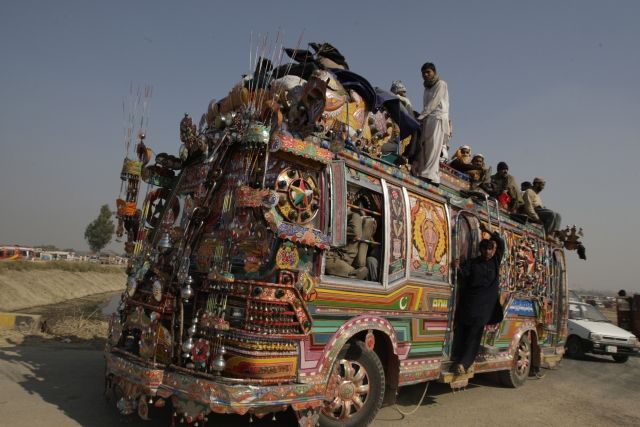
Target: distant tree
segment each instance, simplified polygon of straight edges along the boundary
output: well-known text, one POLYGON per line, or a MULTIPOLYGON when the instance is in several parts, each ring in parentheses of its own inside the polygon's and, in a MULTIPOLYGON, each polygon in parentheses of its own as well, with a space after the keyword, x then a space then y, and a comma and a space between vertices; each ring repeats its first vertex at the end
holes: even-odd
POLYGON ((43 250, 48 251, 56 251, 59 249, 54 245, 46 244, 48 245, 43 244, 41 245, 35 246, 43 250))
POLYGON ((111 219, 112 213, 107 204, 101 206, 99 216, 86 227, 84 236, 91 250, 95 252, 98 252, 104 248, 111 240, 115 229, 115 225, 111 219))

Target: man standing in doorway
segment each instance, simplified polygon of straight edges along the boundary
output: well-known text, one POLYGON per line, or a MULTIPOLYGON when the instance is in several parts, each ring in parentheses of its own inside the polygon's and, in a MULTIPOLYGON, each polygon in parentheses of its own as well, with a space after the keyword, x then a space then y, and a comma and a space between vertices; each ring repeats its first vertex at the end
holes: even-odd
POLYGON ((412 165, 412 174, 436 185, 440 183, 439 163, 443 147, 447 144, 450 137, 449 110, 449 101, 448 88, 446 82, 440 79, 433 63, 425 63, 421 68, 425 88, 423 99, 423 109, 418 118, 422 123, 422 133, 412 165))
MULTIPOLYGON (((479 351, 484 328, 488 324, 495 324, 501 322, 503 317, 502 308, 499 299, 499 271, 501 262, 505 249, 505 242, 497 231, 490 234, 492 239, 484 239, 479 243, 480 256, 472 259, 461 266, 458 259, 454 261, 454 266, 457 270, 460 287, 460 298, 456 314, 452 357, 453 365, 453 372, 457 374, 466 374, 472 365, 479 351)), ((488 232, 484 227, 483 231, 488 232)))

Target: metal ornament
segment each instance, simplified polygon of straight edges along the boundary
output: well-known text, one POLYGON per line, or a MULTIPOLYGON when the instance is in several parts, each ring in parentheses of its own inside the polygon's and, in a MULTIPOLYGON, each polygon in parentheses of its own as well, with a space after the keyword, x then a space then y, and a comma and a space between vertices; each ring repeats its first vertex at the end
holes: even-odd
POLYGON ((197 331, 197 326, 196 324, 192 324, 187 330, 187 333, 190 337, 194 335, 197 331))
POLYGON ((185 283, 186 279, 187 279, 190 262, 190 258, 188 256, 184 257, 183 255, 178 272, 176 276, 178 283, 185 283))
POLYGON ((224 346, 221 346, 217 354, 212 363, 211 369, 219 372, 223 371, 226 366, 226 363, 224 359, 224 354, 226 354, 226 350, 224 346))
POLYGON ((179 149, 179 157, 184 161, 188 158, 189 154, 188 150, 185 144, 182 144, 179 149))
POLYGON ((181 296, 183 300, 187 301, 191 298, 193 297, 194 293, 193 289, 188 282, 182 289, 181 287, 181 296))
POLYGON ((133 402, 129 399, 125 397, 121 397, 117 402, 116 405, 117 408, 121 414, 127 416, 127 415, 131 415, 135 410, 133 402))
POLYGON ((159 250, 164 253, 168 252, 172 247, 170 237, 168 232, 164 232, 162 236, 158 242, 157 246, 158 250, 159 250))
POLYGON ((194 341, 192 337, 190 337, 182 343, 182 350, 186 353, 190 353, 192 350, 194 346, 194 341))
POLYGON ((135 276, 136 275, 129 275, 127 281, 127 294, 130 298, 131 297, 135 294, 137 287, 137 280, 135 276))
POLYGON ((163 288, 162 284, 159 280, 155 280, 152 285, 152 292, 154 299, 159 303, 162 299, 162 292, 163 288))

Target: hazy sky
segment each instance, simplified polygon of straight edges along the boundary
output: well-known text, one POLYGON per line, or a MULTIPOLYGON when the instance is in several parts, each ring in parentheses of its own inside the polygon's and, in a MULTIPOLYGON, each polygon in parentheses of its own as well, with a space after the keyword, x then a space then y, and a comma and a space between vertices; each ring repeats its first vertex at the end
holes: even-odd
MULTIPOLYGON (((393 79, 404 80, 415 109, 422 107, 421 63, 432 60, 449 86, 454 134, 452 145, 470 144, 475 152, 482 152, 492 166, 504 159, 519 182, 540 175, 547 178, 547 188, 540 194, 547 206, 562 213, 563 223, 584 226, 588 262, 579 261, 574 252, 568 253, 570 285, 577 288, 640 290, 637 271, 638 241, 640 122, 640 1, 476 1, 472 2, 290 1, 63 1, 2 0, 0 12, 0 243, 48 244, 85 250, 88 246, 83 238, 84 229, 105 202, 113 207, 120 188, 119 172, 124 152, 124 121, 121 103, 128 97, 130 86, 153 86, 147 143, 157 152, 178 153, 178 123, 186 111, 198 120, 212 98, 221 99, 249 67, 250 35, 269 33, 272 40, 281 28, 288 47, 295 47, 302 33, 303 42, 326 41, 335 45, 346 57, 352 71, 367 77, 373 85, 388 88, 393 79)), ((111 244, 110 248, 121 251, 123 246, 111 244)))

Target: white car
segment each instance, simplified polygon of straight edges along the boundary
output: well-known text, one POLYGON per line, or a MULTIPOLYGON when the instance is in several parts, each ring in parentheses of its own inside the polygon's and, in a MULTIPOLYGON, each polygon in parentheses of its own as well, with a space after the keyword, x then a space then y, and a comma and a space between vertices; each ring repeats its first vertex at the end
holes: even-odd
POLYGON ((636 336, 629 332, 613 324, 594 307, 586 303, 570 301, 569 306, 568 336, 566 344, 566 353, 569 357, 578 358, 587 353, 603 355, 611 355, 616 362, 623 363, 627 361, 629 356, 640 356, 640 345, 636 336))

